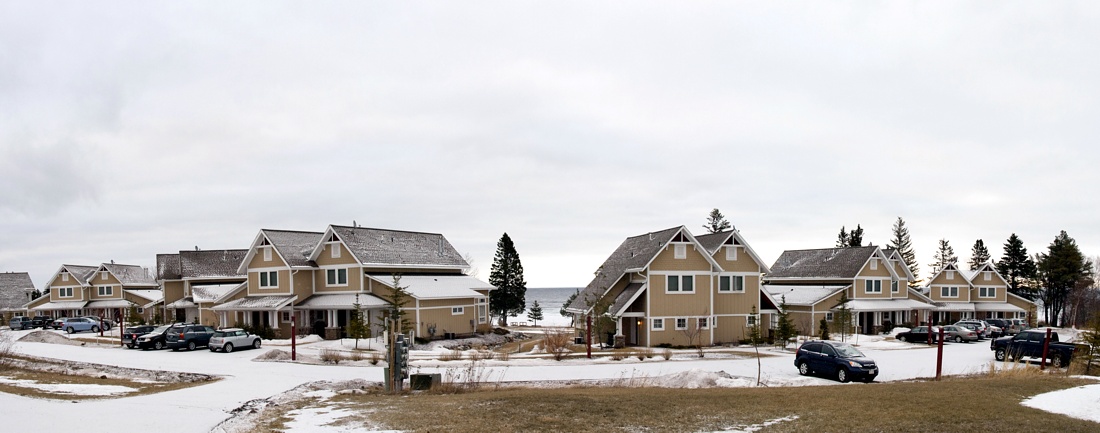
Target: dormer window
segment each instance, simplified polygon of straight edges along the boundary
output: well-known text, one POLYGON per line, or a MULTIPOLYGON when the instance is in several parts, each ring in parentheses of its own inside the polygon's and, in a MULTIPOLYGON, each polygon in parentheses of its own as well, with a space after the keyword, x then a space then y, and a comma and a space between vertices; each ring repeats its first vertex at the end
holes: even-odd
POLYGON ((953 279, 954 279, 954 271, 950 270, 946 271, 946 278, 950 280, 953 279))
POLYGON ((263 253, 264 261, 271 261, 272 259, 271 247, 269 246, 267 247, 263 247, 263 253))
POLYGON ((674 259, 686 259, 686 244, 674 244, 674 259))
POLYGON ((991 281, 992 272, 988 271, 983 272, 984 281, 991 281))
POLYGON ((62 281, 66 282, 69 281, 69 275, 67 272, 63 272, 61 273, 62 281))
POLYGON ((877 270, 878 266, 878 260, 874 258, 873 257, 870 261, 870 269, 873 270, 877 270))
POLYGON ((730 245, 725 247, 726 253, 726 259, 730 261, 736 261, 737 259, 737 247, 735 246, 730 245))
POLYGON ((339 243, 332 243, 330 244, 331 252, 331 257, 335 259, 336 258, 340 258, 341 256, 341 248, 339 243))
POLYGON ((108 272, 106 271, 102 271, 101 270, 100 275, 101 280, 107 280, 108 278, 108 272))

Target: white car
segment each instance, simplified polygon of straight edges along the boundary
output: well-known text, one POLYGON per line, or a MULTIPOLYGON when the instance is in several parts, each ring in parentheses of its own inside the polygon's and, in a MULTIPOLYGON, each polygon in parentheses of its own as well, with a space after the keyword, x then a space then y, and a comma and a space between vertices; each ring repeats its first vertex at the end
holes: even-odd
POLYGON ((215 331, 209 342, 208 346, 210 351, 214 352, 221 350, 227 353, 231 352, 236 348, 240 348, 249 347, 257 349, 261 348, 261 339, 258 335, 251 334, 239 328, 228 328, 215 331))

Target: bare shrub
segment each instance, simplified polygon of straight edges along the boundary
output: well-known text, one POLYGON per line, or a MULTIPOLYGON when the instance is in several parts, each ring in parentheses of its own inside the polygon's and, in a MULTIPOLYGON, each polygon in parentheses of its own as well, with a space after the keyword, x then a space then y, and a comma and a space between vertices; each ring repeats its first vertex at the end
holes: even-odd
POLYGON ((511 352, 505 351, 501 351, 503 352, 497 352, 495 355, 495 359, 502 361, 509 361, 510 359, 511 352))
POLYGON ((327 363, 338 364, 342 361, 346 359, 344 355, 338 351, 330 349, 322 349, 319 353, 320 360, 327 363))
POLYGON ((8 334, 0 335, 0 370, 6 369, 12 363, 13 347, 14 342, 10 333, 8 334))
MULTIPOLYGON (((442 382, 436 390, 441 393, 456 393, 480 388, 483 384, 487 383, 494 379, 494 374, 492 370, 486 368, 483 361, 471 361, 462 367, 453 367, 446 369, 442 375, 442 382)), ((504 371, 500 371, 497 380, 503 379, 504 371)))
POLYGON ((357 361, 361 361, 365 358, 365 354, 362 352, 357 350, 353 350, 355 351, 352 351, 348 354, 347 359, 357 362, 357 361))
POLYGON ((457 361, 462 359, 462 352, 455 350, 450 350, 441 352, 438 359, 441 361, 457 361))
POLYGON ((376 365, 382 360, 383 356, 381 353, 375 352, 371 352, 369 355, 368 359, 371 365, 376 365))
POLYGON ((472 351, 468 354, 468 359, 472 361, 481 361, 485 360, 492 359, 493 355, 491 351, 479 349, 472 351))
POLYGON ((660 352, 660 356, 662 356, 665 360, 669 360, 672 356, 672 353, 670 349, 665 348, 660 352))
POLYGON ((572 344, 572 335, 570 332, 561 330, 550 330, 546 332, 542 342, 543 349, 548 353, 552 355, 555 360, 560 361, 573 351, 569 348, 572 344))
POLYGON ((621 350, 615 350, 611 352, 610 359, 616 361, 620 361, 624 359, 629 355, 627 351, 619 349, 621 350))
POLYGON ((635 348, 637 359, 642 360, 651 358, 655 357, 652 348, 646 347, 635 348))

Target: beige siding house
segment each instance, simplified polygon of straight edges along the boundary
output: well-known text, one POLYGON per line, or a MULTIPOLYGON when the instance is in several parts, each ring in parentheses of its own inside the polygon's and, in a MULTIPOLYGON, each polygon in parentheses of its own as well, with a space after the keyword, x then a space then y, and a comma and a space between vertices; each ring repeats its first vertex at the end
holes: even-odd
POLYGON ((935 311, 935 323, 951 323, 963 319, 1008 318, 1033 319, 1036 303, 1008 292, 1008 284, 991 263, 984 263, 974 270, 961 270, 954 264, 948 264, 931 278, 925 290, 938 306, 935 311))
POLYGON ((764 289, 777 303, 786 302, 792 313, 792 319, 803 334, 816 335, 822 318, 830 322, 839 301, 845 292, 850 300, 847 307, 853 311, 853 323, 861 333, 876 333, 889 326, 920 323, 934 307, 931 300, 914 290, 908 289, 908 282, 914 278, 899 254, 892 250, 884 250, 876 246, 836 248, 785 251, 770 268, 771 272, 766 275, 764 289))
POLYGON ((89 301, 88 297, 90 285, 89 281, 98 268, 97 266, 74 265, 62 265, 48 281, 45 287, 43 296, 28 303, 27 308, 31 314, 50 316, 56 318, 83 315, 85 306, 89 301))
POLYGON ((5 319, 3 325, 7 324, 11 317, 25 314, 27 310, 26 305, 32 301, 31 297, 35 288, 28 272, 4 272, 0 274, 0 316, 5 319))
POLYGON ((157 279, 164 291, 164 307, 163 316, 166 321, 173 322, 199 323, 214 326, 220 324, 217 315, 210 309, 220 299, 242 286, 246 280, 245 274, 239 272, 239 268, 248 250, 242 249, 210 250, 180 251, 175 254, 157 254, 157 279))
MULTIPOLYGON (((744 340, 749 326, 757 320, 760 309, 760 278, 767 268, 737 230, 694 237, 684 225, 628 238, 600 266, 595 277, 565 310, 581 317, 605 311, 615 321, 614 344, 639 346, 713 344, 744 340)), ((578 332, 583 333, 585 320, 577 320, 578 332)))

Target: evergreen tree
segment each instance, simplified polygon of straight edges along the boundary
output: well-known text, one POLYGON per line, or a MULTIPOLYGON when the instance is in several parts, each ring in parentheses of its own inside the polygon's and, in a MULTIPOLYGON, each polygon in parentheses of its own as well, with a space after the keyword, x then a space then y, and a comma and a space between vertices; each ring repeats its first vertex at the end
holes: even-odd
POLYGON ((727 221, 722 213, 717 208, 713 208, 709 215, 706 223, 702 227, 707 230, 708 233, 716 233, 731 229, 731 223, 727 221))
POLYGON ((849 246, 849 233, 843 225, 838 236, 836 244, 836 248, 844 248, 849 246))
POLYGON ((828 322, 825 318, 822 318, 819 325, 819 338, 822 340, 829 340, 830 338, 828 322))
POLYGON ((1028 282, 1035 278, 1037 270, 1036 264, 1028 253, 1021 240, 1016 234, 1012 233, 1005 243, 1002 256, 996 265, 998 272, 1007 279, 1009 292, 1031 300, 1035 300, 1036 294, 1028 282))
POLYGON ((848 247, 861 247, 863 242, 863 237, 864 231, 858 223, 857 228, 853 230, 849 233, 848 240, 848 247))
POLYGON ((529 310, 527 315, 528 319, 532 321, 535 327, 537 326, 537 322, 544 319, 543 310, 540 305, 538 300, 534 300, 532 306, 529 310))
MULTIPOLYGON (((388 317, 400 323, 400 330, 402 333, 412 329, 412 322, 408 319, 405 307, 411 297, 407 291, 407 287, 400 285, 401 274, 392 274, 393 286, 388 296, 382 296, 387 303, 386 313, 388 317)), ((388 320, 385 325, 386 331, 394 331, 388 320)))
POLYGON ((949 264, 956 264, 958 259, 948 240, 942 238, 939 242, 938 247, 934 255, 934 261, 929 265, 933 276, 938 273, 949 264))
POLYGON ((972 256, 968 263, 970 270, 977 270, 980 265, 990 262, 991 256, 982 239, 977 239, 972 248, 972 256))
POLYGON ((358 349, 358 343, 361 338, 370 338, 370 329, 364 318, 362 307, 359 301, 359 294, 357 293, 353 305, 353 309, 351 313, 351 319, 347 329, 348 336, 355 339, 355 349, 358 349))
POLYGON ((781 302, 777 316, 776 333, 775 337, 777 342, 781 347, 786 348, 790 338, 797 336, 797 331, 792 323, 785 299, 785 294, 781 298, 781 302))
POLYGON ((35 289, 30 293, 31 300, 33 300, 37 299, 42 296, 42 292, 37 289, 35 289))
MULTIPOLYGON (((916 279, 919 274, 919 265, 917 262, 915 253, 913 250, 909 232, 903 219, 899 216, 892 227, 893 237, 888 244, 888 248, 897 250, 903 261, 904 261, 916 279)), ((920 279, 913 281, 908 281, 911 288, 919 286, 920 279)))
POLYGON ((514 317, 524 311, 526 286, 523 273, 523 268, 518 254, 510 237, 505 232, 497 245, 497 249, 492 266, 489 281, 496 289, 490 292, 490 309, 495 316, 499 317, 500 326, 506 326, 508 316, 514 317))
POLYGON ((576 319, 574 315, 566 310, 567 307, 572 304, 579 294, 580 290, 578 288, 575 293, 569 296, 559 311, 560 315, 564 317, 571 317, 571 326, 575 324, 576 319))
POLYGON ((844 290, 836 305, 832 309, 834 313, 833 327, 840 335, 843 342, 851 332, 852 319, 853 315, 852 310, 848 307, 848 303, 852 300, 847 296, 847 290, 844 290))
POLYGON ((1066 306, 1066 301, 1070 294, 1081 282, 1091 278, 1093 274, 1092 264, 1084 258, 1074 239, 1069 237, 1067 232, 1063 230, 1048 247, 1048 252, 1039 254, 1036 263, 1038 270, 1039 279, 1045 287, 1039 295, 1043 301, 1048 324, 1055 326, 1062 326, 1062 314, 1066 306))

